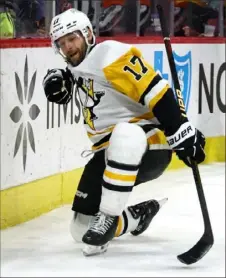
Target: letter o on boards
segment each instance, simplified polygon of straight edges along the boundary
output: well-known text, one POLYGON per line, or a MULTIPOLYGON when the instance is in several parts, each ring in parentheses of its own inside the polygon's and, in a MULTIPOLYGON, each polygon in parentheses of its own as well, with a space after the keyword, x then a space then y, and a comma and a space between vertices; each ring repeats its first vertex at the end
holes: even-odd
MULTIPOLYGON (((226 62, 224 62, 220 67, 217 75, 216 88, 216 93, 217 103, 219 108, 222 113, 226 113, 226 102, 225 104, 222 102, 220 88, 221 82, 221 78, 223 74, 224 71, 225 73, 225 81, 226 79, 226 62)), ((224 93, 225 95, 225 87, 223 92, 222 93, 222 97, 224 93)))

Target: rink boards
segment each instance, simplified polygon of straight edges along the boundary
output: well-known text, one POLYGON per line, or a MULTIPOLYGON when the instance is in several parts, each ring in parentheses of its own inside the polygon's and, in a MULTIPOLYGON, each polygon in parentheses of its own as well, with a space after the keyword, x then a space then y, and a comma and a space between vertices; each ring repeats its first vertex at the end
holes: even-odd
MULTIPOLYGON (((89 150, 91 146, 84 129, 82 122, 82 111, 76 95, 67 108, 53 104, 47 103, 42 86, 42 80, 48 69, 55 68, 65 68, 65 64, 60 56, 54 53, 47 40, 21 40, 13 43, 0 42, 1 54, 1 228, 14 225, 28 220, 57 207, 72 201, 78 182, 88 158, 81 157, 82 150, 89 150)), ((225 92, 226 75, 225 48, 225 39, 174 40, 173 48, 175 52, 175 58, 179 79, 189 118, 193 124, 203 132, 207 138, 206 152, 207 156, 205 163, 210 163, 216 161, 225 161, 225 113, 226 109, 225 92)), ((172 84, 168 63, 162 40, 135 39, 128 41, 142 50, 144 56, 162 76, 172 84)), ((169 169, 175 169, 184 166, 175 156, 169 169)))

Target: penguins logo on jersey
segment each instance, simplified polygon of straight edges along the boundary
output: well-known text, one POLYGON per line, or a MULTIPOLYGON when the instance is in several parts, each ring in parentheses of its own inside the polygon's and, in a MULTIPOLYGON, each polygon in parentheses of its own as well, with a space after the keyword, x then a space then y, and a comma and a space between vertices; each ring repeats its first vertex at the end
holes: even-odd
POLYGON ((87 123, 92 130, 95 130, 94 121, 95 119, 96 121, 97 117, 93 111, 95 106, 97 106, 99 104, 101 97, 105 95, 104 91, 98 91, 94 92, 94 83, 92 79, 85 80, 85 79, 80 78, 79 82, 80 84, 81 91, 80 98, 82 103, 83 109, 83 113, 85 122, 87 123))

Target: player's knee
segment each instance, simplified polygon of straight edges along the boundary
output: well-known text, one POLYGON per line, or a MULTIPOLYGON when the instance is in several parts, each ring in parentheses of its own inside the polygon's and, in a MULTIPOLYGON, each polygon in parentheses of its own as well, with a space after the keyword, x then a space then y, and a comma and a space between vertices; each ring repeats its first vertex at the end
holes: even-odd
POLYGON ((135 124, 123 123, 118 123, 115 127, 112 133, 109 146, 107 153, 107 158, 110 160, 116 161, 121 163, 130 164, 136 165, 140 163, 141 159, 147 148, 147 140, 146 135, 142 128, 135 124))
POLYGON ((76 242, 82 242, 82 238, 84 234, 85 234, 88 229, 89 223, 91 216, 85 215, 80 213, 74 212, 74 214, 70 224, 70 232, 73 238, 76 242))

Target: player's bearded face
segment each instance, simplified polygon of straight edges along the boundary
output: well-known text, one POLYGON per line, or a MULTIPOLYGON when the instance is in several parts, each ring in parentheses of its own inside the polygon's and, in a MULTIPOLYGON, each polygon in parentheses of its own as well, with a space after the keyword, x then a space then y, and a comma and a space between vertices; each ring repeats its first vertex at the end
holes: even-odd
POLYGON ((87 48, 87 45, 84 38, 80 32, 73 32, 75 33, 68 34, 58 39, 57 44, 61 51, 69 62, 74 66, 78 66, 81 63, 85 57, 86 52, 87 48))

